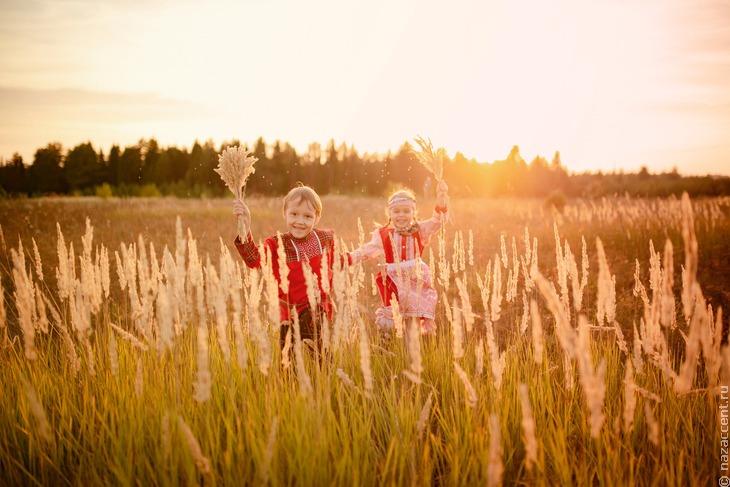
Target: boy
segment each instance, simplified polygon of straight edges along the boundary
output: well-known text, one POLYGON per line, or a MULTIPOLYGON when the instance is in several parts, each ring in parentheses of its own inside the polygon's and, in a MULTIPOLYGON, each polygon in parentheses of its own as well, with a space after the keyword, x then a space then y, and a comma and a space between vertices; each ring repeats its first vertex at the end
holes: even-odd
MULTIPOLYGON (((280 236, 287 262, 279 262, 278 250, 279 241, 276 235, 267 238, 264 243, 270 253, 274 275, 279 285, 280 323, 280 344, 283 350, 286 344, 287 334, 293 333, 292 322, 292 307, 296 310, 300 328, 300 335, 302 340, 310 339, 317 344, 317 349, 321 349, 321 328, 324 315, 331 321, 333 305, 330 296, 323 292, 320 284, 316 309, 312 310, 307 296, 303 265, 305 261, 309 263, 318 283, 322 282, 321 262, 325 255, 331 266, 334 256, 334 234, 333 230, 313 228, 319 221, 322 211, 322 203, 316 192, 312 188, 299 184, 284 197, 283 212, 287 232, 280 236), (279 270, 281 265, 288 266, 288 294, 281 289, 281 275, 279 270)), ((249 230, 246 240, 242 241, 238 236, 234 242, 239 253, 249 268, 261 268, 263 258, 249 230)), ((250 212, 246 205, 238 199, 234 204, 233 214, 243 217, 245 227, 250 229, 250 212)), ((331 274, 324 277, 331 282, 331 274)))

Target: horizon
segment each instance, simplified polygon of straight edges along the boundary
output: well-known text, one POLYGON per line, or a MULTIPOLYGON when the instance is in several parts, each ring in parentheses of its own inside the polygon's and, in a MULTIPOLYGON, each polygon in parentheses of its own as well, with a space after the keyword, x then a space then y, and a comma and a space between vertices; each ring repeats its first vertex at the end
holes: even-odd
MULTIPOLYGON (((609 169, 603 169, 575 171, 563 162, 561 153, 561 165, 570 176, 587 174, 591 175, 604 174, 638 174, 644 167, 652 175, 670 174, 676 171, 681 177, 730 177, 730 174, 710 173, 685 173, 675 167, 659 171, 654 171, 645 165, 630 171, 620 167, 616 167, 609 169)), ((192 144, 184 144, 179 146, 175 144, 161 144, 157 139, 160 151, 169 148, 175 148, 189 152, 196 143, 202 146, 211 143, 216 150, 222 150, 223 145, 237 140, 243 146, 252 151, 257 139, 251 141, 240 141, 236 139, 218 142, 211 139, 205 140, 195 139, 192 144)), ((97 146, 89 140, 70 146, 62 145, 62 154, 64 158, 73 148, 83 144, 90 143, 97 154, 101 153, 107 159, 112 147, 117 146, 123 152, 126 147, 139 146, 139 142, 155 139, 151 138, 139 139, 137 143, 126 146, 114 144, 106 148, 97 146)), ((400 148, 407 143, 416 149, 416 145, 413 140, 404 141, 398 148, 384 152, 376 152, 364 151, 355 146, 344 141, 337 141, 332 139, 338 148, 344 143, 348 148, 353 147, 359 156, 369 155, 384 158, 390 153, 394 157, 400 148)), ((528 167, 536 157, 542 157, 550 165, 555 154, 548 156, 538 154, 530 158, 525 157, 520 149, 519 154, 528 167)), ((467 161, 491 165, 506 160, 508 155, 491 161, 482 161, 465 154, 461 153, 467 161)), ((288 144, 293 147, 287 140, 276 139, 272 141, 265 141, 268 151, 275 143, 288 144)), ((33 162, 34 156, 27 158, 21 154, 25 167, 30 166, 33 162)), ((0 166, 7 165, 13 157, 7 158, 0 155, 0 166)), ((447 157, 453 162, 456 154, 462 152, 457 150, 453 153, 447 152, 447 157)), ((297 148, 294 148, 299 158, 307 151, 301 151, 297 148)), ((46 144, 42 147, 37 148, 34 152, 51 144, 61 142, 55 141, 46 144)), ((316 142, 311 143, 320 143, 322 148, 326 148, 328 143, 316 142)))
POLYGON ((387 154, 421 134, 453 157, 458 150, 468 159, 489 163, 505 158, 515 144, 527 163, 539 155, 550 161, 558 150, 569 173, 638 172, 643 165, 652 173, 671 172, 675 166, 681 175, 730 175, 730 25, 730 4, 703 0, 630 3, 601 0, 586 5, 575 0, 557 0, 549 4, 532 0, 440 3, 411 0, 364 2, 216 1, 201 6, 189 0, 174 2, 164 0, 119 2, 80 0, 9 0, 0 6, 5 21, 0 27, 0 155, 7 162, 17 151, 29 165, 36 150, 58 141, 66 150, 90 141, 97 150, 131 146, 141 139, 156 139, 161 146, 192 147, 193 142, 212 140, 216 146, 234 139, 251 144, 257 139, 287 142, 301 154, 310 143, 332 141, 355 146, 359 153, 387 154))

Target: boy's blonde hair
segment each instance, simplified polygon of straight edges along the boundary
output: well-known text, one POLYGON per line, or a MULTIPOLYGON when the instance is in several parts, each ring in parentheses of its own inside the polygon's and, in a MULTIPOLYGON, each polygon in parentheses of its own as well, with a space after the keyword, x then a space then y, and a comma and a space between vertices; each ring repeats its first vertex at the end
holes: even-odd
POLYGON ((295 202, 300 202, 304 201, 310 204, 314 209, 318 217, 321 216, 323 206, 320 197, 313 188, 304 185, 299 181, 296 186, 292 189, 289 192, 284 198, 283 205, 283 211, 285 212, 289 203, 295 202))

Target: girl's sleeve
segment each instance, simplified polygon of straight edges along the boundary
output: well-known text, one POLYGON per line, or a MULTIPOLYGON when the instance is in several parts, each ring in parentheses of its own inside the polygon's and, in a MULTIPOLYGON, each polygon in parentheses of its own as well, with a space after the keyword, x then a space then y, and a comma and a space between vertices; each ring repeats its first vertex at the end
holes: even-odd
POLYGON ((383 245, 379 230, 376 229, 373 233, 370 241, 365 243, 360 247, 348 253, 348 263, 353 264, 378 257, 384 254, 383 245))
POLYGON ((430 218, 419 222, 419 233, 424 244, 427 243, 431 236, 438 231, 442 223, 448 220, 448 207, 439 207, 437 206, 430 218))
POLYGON ((237 236, 234 242, 239 253, 248 268, 261 268, 261 255, 258 247, 254 241, 251 232, 249 232, 245 241, 241 241, 240 237, 237 236))

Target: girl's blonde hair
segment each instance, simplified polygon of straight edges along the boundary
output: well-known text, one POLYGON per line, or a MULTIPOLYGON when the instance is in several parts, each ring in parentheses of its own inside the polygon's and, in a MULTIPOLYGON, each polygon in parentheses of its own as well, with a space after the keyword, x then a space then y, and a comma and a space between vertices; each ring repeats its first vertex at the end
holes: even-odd
POLYGON ((288 205, 293 202, 301 202, 303 201, 309 203, 314 209, 318 217, 321 216, 323 206, 320 197, 313 188, 306 186, 301 182, 297 182, 297 185, 292 189, 289 192, 284 198, 283 205, 283 211, 285 212, 288 205))

